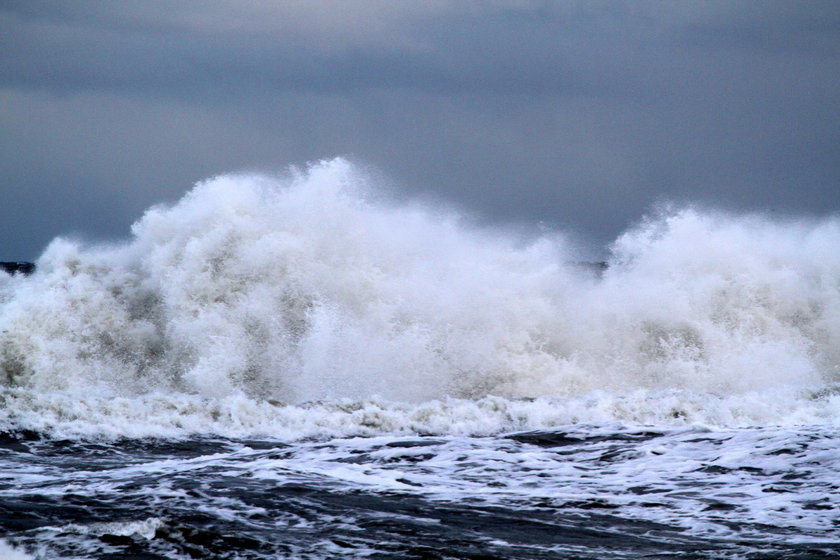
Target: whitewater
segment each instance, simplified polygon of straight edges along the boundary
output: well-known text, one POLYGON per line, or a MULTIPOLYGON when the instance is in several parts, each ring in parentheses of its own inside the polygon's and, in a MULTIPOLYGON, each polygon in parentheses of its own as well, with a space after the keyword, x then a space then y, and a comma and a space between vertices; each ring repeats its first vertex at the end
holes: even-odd
POLYGON ((200 182, 177 203, 152 207, 133 225, 129 240, 93 245, 59 237, 45 249, 32 276, 0 274, 0 538, 0 558, 840 558, 840 218, 774 218, 683 207, 656 211, 612 242, 606 268, 587 266, 581 251, 562 233, 527 234, 476 225, 452 210, 390 197, 376 179, 345 159, 334 159, 273 175, 231 174, 200 182))

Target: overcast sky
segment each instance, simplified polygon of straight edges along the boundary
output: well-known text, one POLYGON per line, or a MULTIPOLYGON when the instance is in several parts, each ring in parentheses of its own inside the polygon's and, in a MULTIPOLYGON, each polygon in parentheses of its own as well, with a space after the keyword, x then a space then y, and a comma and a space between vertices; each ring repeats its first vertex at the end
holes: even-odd
POLYGON ((523 0, 311 1, 76 1, 2 0, 0 14, 0 260, 35 259, 53 236, 70 234, 94 241, 128 237, 130 224, 151 204, 177 200, 194 182, 226 171, 274 169, 343 154, 379 170, 408 194, 446 200, 487 223, 538 222, 605 244, 661 201, 691 202, 729 210, 819 215, 840 212, 840 1, 583 1, 549 2, 523 0))

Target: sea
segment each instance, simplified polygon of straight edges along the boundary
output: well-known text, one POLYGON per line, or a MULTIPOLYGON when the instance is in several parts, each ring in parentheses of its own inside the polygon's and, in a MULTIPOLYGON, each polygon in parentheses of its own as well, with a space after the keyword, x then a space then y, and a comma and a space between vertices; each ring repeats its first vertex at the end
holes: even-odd
POLYGON ((177 202, 148 208, 121 242, 93 243, 61 237, 48 244, 31 275, 0 273, 0 558, 5 560, 62 559, 633 559, 840 559, 840 217, 783 217, 683 206, 658 208, 614 240, 596 264, 563 232, 491 227, 435 202, 411 202, 381 186, 375 175, 341 158, 270 174, 230 174, 203 180, 177 202))

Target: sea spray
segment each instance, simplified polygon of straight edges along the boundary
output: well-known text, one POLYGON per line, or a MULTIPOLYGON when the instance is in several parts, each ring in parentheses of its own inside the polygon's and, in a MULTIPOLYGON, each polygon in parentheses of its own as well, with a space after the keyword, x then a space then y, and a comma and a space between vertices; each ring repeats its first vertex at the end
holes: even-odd
POLYGON ((840 412, 840 219, 785 221, 680 209, 646 220, 613 243, 609 267, 600 278, 581 268, 563 236, 546 235, 526 243, 500 232, 465 225, 458 217, 415 205, 383 202, 358 168, 340 158, 280 177, 229 174, 200 183, 175 205, 150 208, 133 227, 130 241, 92 248, 62 238, 53 242, 38 261, 38 271, 29 278, 0 275, 0 380, 4 387, 4 425, 85 433, 85 428, 109 434, 167 432, 283 433, 290 437, 342 431, 348 421, 351 433, 446 431, 438 421, 421 422, 416 411, 427 407, 457 433, 471 415, 488 415, 480 433, 575 421, 708 422, 720 424, 837 422, 840 412))

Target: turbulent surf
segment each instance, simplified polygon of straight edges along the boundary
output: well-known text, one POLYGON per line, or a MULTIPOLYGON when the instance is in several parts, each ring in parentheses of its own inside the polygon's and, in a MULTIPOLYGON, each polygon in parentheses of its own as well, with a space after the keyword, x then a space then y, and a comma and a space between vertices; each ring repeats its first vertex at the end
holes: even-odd
POLYGON ((773 219, 684 208, 654 214, 615 240, 603 272, 579 265, 583 257, 560 233, 529 237, 472 225, 455 213, 390 199, 354 165, 338 158, 276 176, 227 175, 202 182, 175 204, 150 208, 135 224, 126 242, 92 246, 62 238, 50 243, 30 276, 0 273, 0 428, 0 554, 25 558, 332 558, 337 556, 379 558, 807 558, 840 555, 838 420, 840 413, 840 219, 773 219))

